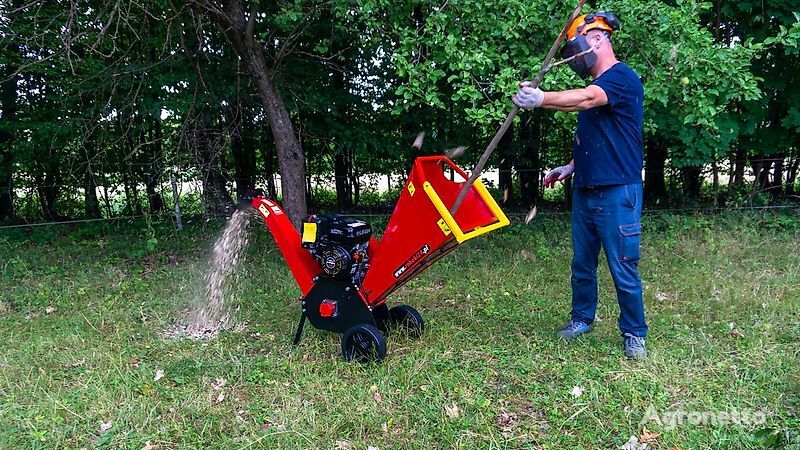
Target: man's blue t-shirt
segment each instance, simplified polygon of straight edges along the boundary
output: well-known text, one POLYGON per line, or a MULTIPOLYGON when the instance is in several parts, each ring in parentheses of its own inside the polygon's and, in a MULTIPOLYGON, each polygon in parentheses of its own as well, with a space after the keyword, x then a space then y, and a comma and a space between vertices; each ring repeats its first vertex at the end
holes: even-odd
POLYGON ((575 187, 635 184, 642 182, 641 174, 643 163, 642 128, 643 116, 643 88, 640 77, 624 63, 619 62, 607 70, 591 83, 603 89, 608 99, 608 104, 580 112, 573 147, 575 187))

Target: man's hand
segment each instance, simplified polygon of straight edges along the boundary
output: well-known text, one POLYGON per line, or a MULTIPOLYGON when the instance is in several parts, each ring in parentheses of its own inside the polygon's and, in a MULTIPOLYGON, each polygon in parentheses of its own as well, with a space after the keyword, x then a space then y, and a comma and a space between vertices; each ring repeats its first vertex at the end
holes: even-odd
POLYGON ((512 96, 512 100, 519 108, 532 109, 541 106, 544 98, 544 92, 537 88, 530 87, 530 82, 524 82, 520 84, 521 89, 516 95, 512 96))
POLYGON ((557 181, 562 181, 572 175, 574 168, 573 166, 568 164, 568 165, 558 167, 550 171, 546 176, 543 183, 545 187, 553 188, 557 181))

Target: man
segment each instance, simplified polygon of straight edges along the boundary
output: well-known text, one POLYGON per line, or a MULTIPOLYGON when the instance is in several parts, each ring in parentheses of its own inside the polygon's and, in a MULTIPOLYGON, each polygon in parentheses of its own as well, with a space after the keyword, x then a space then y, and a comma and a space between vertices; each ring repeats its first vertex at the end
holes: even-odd
POLYGON ((637 269, 641 228, 642 188, 641 170, 643 161, 642 130, 643 87, 640 78, 627 66, 615 58, 610 35, 620 27, 616 17, 608 12, 600 11, 577 18, 570 28, 562 57, 575 56, 568 64, 583 78, 590 76, 594 79, 586 88, 556 92, 546 92, 523 84, 520 91, 512 98, 515 104, 523 108, 540 107, 564 111, 579 111, 577 128, 573 145, 573 161, 546 174, 544 184, 550 187, 574 174, 572 210, 572 236, 574 253, 572 263, 572 303, 571 320, 558 331, 558 336, 570 340, 590 331, 595 317, 598 301, 597 272, 599 251, 602 244, 616 288, 620 309, 619 328, 622 333, 625 353, 630 359, 646 358, 645 336, 647 331, 642 294, 642 285, 637 269))

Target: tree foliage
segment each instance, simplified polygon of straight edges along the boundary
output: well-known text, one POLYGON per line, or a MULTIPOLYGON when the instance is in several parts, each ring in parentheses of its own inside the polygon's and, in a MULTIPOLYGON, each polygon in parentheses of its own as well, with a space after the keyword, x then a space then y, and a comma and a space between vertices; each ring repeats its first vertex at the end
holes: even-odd
MULTIPOLYGON (((285 200, 301 215, 304 201, 321 202, 323 188, 334 187, 339 209, 358 207, 366 191, 364 174, 402 175, 414 157, 462 145, 469 149, 461 165, 472 164, 511 107, 509 96, 536 71, 574 3, 565 1, 470 0, 437 2, 368 0, 354 2, 221 0, 112 2, 106 0, 26 2, 11 0, 0 5, 0 220, 159 213, 167 207, 171 178, 202 185, 201 208, 208 214, 223 213, 237 194, 260 184, 277 196, 280 178, 285 200), (409 146, 420 131, 428 133, 422 150, 409 146)), ((800 109, 790 94, 800 89, 800 20, 792 0, 771 2, 609 0, 592 6, 616 12, 623 27, 612 39, 617 55, 641 75, 645 84, 646 188, 651 199, 667 200, 668 190, 700 195, 701 180, 713 173, 715 198, 734 199, 741 190, 753 202, 761 191, 791 199, 800 163, 800 109), (730 179, 728 192, 720 192, 721 175, 730 179)), ((570 157, 574 114, 535 111, 522 113, 490 164, 499 167, 506 200, 533 203, 542 199, 539 177, 547 168, 561 164, 570 157)), ((581 87, 583 82, 564 66, 551 70, 542 86, 546 90, 581 87)))

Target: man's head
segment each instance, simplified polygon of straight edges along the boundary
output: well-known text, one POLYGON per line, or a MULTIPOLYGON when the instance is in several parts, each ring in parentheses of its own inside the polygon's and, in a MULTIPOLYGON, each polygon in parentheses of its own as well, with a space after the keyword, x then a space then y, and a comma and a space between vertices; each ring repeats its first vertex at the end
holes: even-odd
POLYGON ((590 75, 594 76, 598 66, 603 66, 603 62, 615 60, 610 38, 614 31, 620 28, 618 19, 611 13, 604 10, 577 17, 570 27, 567 36, 568 40, 561 52, 563 58, 568 58, 572 56, 592 50, 585 54, 577 57, 568 64, 580 77, 584 78, 590 75), (598 60, 602 63, 596 64, 598 60))

